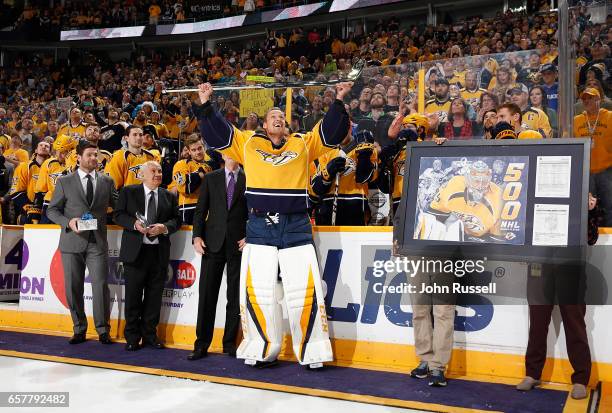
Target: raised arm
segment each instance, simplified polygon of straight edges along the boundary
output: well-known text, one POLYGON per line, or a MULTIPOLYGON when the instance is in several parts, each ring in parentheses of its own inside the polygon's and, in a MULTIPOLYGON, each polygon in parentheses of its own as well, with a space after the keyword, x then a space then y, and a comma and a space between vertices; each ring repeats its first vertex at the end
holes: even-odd
POLYGON ((226 153, 238 162, 243 163, 242 150, 241 150, 244 140, 241 131, 229 123, 219 112, 215 110, 210 101, 213 90, 209 82, 198 86, 199 90, 198 92, 201 104, 192 103, 192 109, 198 121, 198 126, 201 134, 207 145, 222 152, 226 153))

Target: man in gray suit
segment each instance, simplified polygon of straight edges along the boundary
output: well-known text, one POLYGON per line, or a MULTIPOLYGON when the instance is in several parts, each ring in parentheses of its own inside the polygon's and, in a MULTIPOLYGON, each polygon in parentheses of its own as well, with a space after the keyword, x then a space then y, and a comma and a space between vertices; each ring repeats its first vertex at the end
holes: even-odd
POLYGON ((59 246, 63 262, 66 295, 73 323, 74 336, 69 340, 69 344, 77 344, 86 341, 87 321, 84 309, 84 288, 85 268, 88 268, 92 286, 93 298, 93 313, 95 325, 101 344, 112 344, 109 333, 110 327, 110 293, 107 281, 108 269, 108 252, 106 218, 108 206, 114 207, 117 195, 113 180, 109 177, 97 172, 98 160, 98 148, 88 141, 82 140, 77 147, 77 159, 79 167, 75 172, 59 178, 47 212, 49 219, 61 227, 59 246), (83 218, 97 219, 97 229, 79 231, 77 221, 83 218))

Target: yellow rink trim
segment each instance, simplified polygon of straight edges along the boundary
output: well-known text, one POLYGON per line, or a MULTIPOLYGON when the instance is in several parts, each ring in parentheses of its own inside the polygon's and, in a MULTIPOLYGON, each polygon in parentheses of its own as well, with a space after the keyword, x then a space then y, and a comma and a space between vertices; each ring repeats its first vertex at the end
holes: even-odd
POLYGON ((602 383, 600 398, 599 407, 598 411, 602 413, 607 412, 612 412, 612 381, 610 382, 606 382, 602 383))
MULTIPOLYGON (((346 367, 352 367, 408 374, 418 362, 413 345, 341 339, 331 338, 335 361, 330 364, 346 367)), ((448 367, 448 377, 467 379, 485 377, 488 381, 513 385, 525 376, 524 355, 488 352, 455 348, 452 353, 451 361, 448 367)), ((43 334, 62 335, 72 335, 72 321, 69 314, 52 314, 21 311, 0 308, 0 329, 12 330, 43 334)), ((158 334, 170 347, 191 349, 195 340, 195 326, 159 323, 158 334)), ((571 384, 572 367, 568 360, 548 358, 543 371, 542 381, 554 384, 545 384, 541 387, 559 390, 559 385, 571 384)), ((593 362, 589 385, 594 388, 599 381, 612 383, 612 363, 593 362)), ((295 361, 290 336, 284 336, 279 359, 284 360, 295 361)), ((111 337, 115 339, 123 338, 124 320, 110 319, 111 337)), ((210 352, 221 352, 223 328, 215 328, 213 340, 210 348, 210 352)), ((88 317, 88 334, 97 339, 92 317, 88 317)))
POLYGON ((501 413, 497 411, 463 408, 436 404, 402 400, 318 389, 260 382, 256 381, 206 375, 169 370, 94 361, 67 357, 43 355, 7 350, 0 350, 0 355, 12 357, 16 357, 37 360, 66 363, 70 364, 111 369, 136 373, 148 374, 197 380, 230 385, 235 385, 265 390, 280 391, 290 393, 352 401, 396 407, 427 410, 446 413, 501 413))
POLYGON ((393 232, 393 227, 389 226, 313 226, 313 232, 341 232, 345 233, 350 232, 366 232, 364 233, 373 232, 393 232))

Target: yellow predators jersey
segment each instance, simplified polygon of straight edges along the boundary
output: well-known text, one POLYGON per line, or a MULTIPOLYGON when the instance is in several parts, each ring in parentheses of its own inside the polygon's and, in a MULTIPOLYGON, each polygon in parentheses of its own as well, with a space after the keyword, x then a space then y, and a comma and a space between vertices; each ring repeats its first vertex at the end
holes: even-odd
POLYGON ((392 199, 394 204, 398 204, 401 199, 403 188, 403 181, 405 172, 406 150, 402 149, 398 153, 393 160, 393 180, 392 199))
POLYGON ((14 195, 23 192, 26 194, 29 202, 33 202, 36 189, 36 183, 38 180, 41 166, 34 160, 22 163, 18 165, 14 172, 9 193, 10 195, 14 195))
POLYGON ((463 88, 460 92, 461 97, 468 103, 474 107, 476 107, 479 103, 479 101, 482 95, 487 90, 480 88, 475 89, 477 90, 469 90, 465 88, 463 88))
POLYGON ((450 99, 445 101, 439 101, 435 98, 427 101, 425 105, 425 113, 438 113, 439 119, 440 117, 440 122, 444 122, 447 120, 447 116, 450 109, 451 102, 450 99))
POLYGON ((309 164, 333 148, 324 144, 320 132, 319 123, 311 131, 305 134, 295 133, 291 134, 279 148, 274 148, 271 141, 267 136, 250 131, 242 131, 232 126, 232 136, 230 144, 224 148, 218 149, 243 165, 246 176, 246 195, 249 207, 268 212, 293 213, 307 210, 309 179, 309 164))
MULTIPOLYGON (((359 177, 362 183, 357 182, 357 161, 358 155, 353 148, 346 156, 346 164, 344 173, 340 174, 338 192, 339 199, 367 199, 368 193, 368 182, 375 180, 378 175, 378 171, 376 167, 378 164, 378 156, 375 150, 371 153, 370 160, 375 166, 370 175, 367 179, 363 180, 364 177, 359 177)), ((328 162, 341 155, 340 149, 333 149, 318 159, 319 167, 319 171, 326 170, 328 162)), ((322 196, 322 200, 333 199, 335 194, 336 180, 332 179, 328 193, 322 196)))
POLYGON ((47 203, 51 200, 58 178, 71 172, 71 171, 66 164, 60 164, 57 158, 53 157, 45 161, 40 168, 39 178, 36 184, 36 193, 45 193, 44 198, 45 203, 47 203))
MULTIPOLYGON (((98 172, 104 172, 106 166, 112 157, 112 155, 109 151, 98 149, 98 172)), ((76 149, 73 149, 69 154, 66 159, 66 164, 71 171, 75 171, 79 165, 78 165, 76 149)))
POLYGON ((39 122, 35 122, 34 125, 33 130, 34 134, 35 134, 40 137, 44 137, 46 135, 47 129, 47 122, 43 121, 39 122))
POLYGON ((61 126, 58 132, 58 136, 62 134, 69 136, 73 138, 84 138, 85 134, 86 126, 82 123, 77 124, 79 125, 73 126, 70 121, 65 124, 61 126))
POLYGON ((502 208, 501 189, 495 184, 491 182, 488 190, 479 202, 472 201, 466 183, 465 176, 455 176, 448 181, 447 184, 440 188, 430 206, 432 210, 454 215, 463 222, 466 234, 478 237, 491 233, 498 233, 498 227, 502 208))
POLYGON ((167 127, 164 123, 160 123, 156 124, 151 124, 156 130, 157 134, 159 138, 168 138, 169 136, 169 131, 167 127))
POLYGON ((539 109, 531 107, 528 107, 522 114, 522 128, 534 130, 540 132, 544 138, 552 138, 552 129, 550 125, 548 117, 545 112, 539 109))
POLYGON ((176 118, 177 126, 180 131, 184 133, 191 134, 197 131, 197 120, 195 117, 191 117, 187 116, 185 117, 178 115, 176 118))
POLYGON ((115 184, 117 190, 125 186, 135 184, 142 184, 141 173, 142 166, 145 162, 153 160, 157 161, 155 155, 146 150, 142 150, 141 154, 137 155, 126 149, 122 149, 115 152, 110 160, 106 165, 104 172, 112 178, 115 184))
POLYGON ((178 202, 180 207, 187 205, 193 205, 197 204, 202 180, 199 175, 199 172, 207 173, 212 171, 211 166, 204 162, 200 162, 193 160, 179 160, 174 166, 172 174, 173 178, 172 185, 177 188, 179 197, 178 202))

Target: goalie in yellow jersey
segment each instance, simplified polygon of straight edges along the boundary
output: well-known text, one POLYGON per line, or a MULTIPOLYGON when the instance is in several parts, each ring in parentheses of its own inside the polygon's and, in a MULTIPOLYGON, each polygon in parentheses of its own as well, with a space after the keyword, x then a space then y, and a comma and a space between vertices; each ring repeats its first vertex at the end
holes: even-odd
POLYGON ((439 189, 428 207, 420 210, 415 230, 415 239, 457 241, 486 242, 488 238, 492 241, 502 241, 499 229, 500 218, 503 205, 500 187, 492 181, 492 170, 485 162, 478 160, 467 166, 464 174, 455 176, 439 189))
MULTIPOLYGON (((316 254, 313 246, 312 229, 308 214, 309 166, 316 159, 337 147, 348 134, 350 126, 349 116, 342 101, 349 93, 353 83, 345 82, 336 85, 336 98, 323 118, 307 133, 288 133, 284 112, 277 108, 270 109, 264 118, 263 131, 241 131, 229 123, 211 105, 212 86, 208 83, 199 85, 199 95, 202 105, 193 105, 199 121, 200 131, 207 144, 242 164, 246 175, 246 196, 249 213, 246 232, 246 245, 242 253, 240 303, 244 338, 237 351, 237 357, 244 359, 246 364, 263 367, 275 363, 282 344, 282 315, 279 303, 281 298, 277 283, 280 269, 294 352, 300 364, 313 368, 323 367, 323 362, 334 360, 329 336, 323 291, 316 254)), ((193 242, 198 251, 202 251, 201 238, 193 242)))

